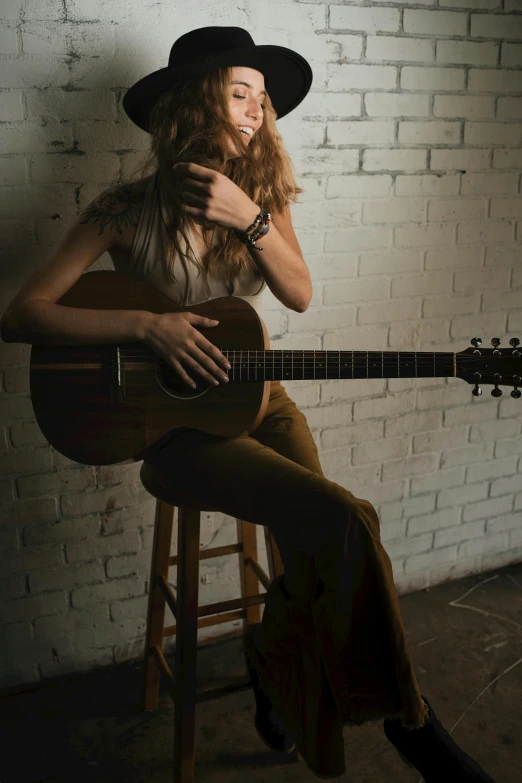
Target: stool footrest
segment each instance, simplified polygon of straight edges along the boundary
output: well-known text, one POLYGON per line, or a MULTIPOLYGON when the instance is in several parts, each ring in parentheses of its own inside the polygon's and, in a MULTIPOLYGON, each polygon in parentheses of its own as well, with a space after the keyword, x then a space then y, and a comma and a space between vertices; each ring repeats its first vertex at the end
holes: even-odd
POLYGON ((249 690, 253 687, 250 678, 247 680, 242 680, 238 682, 232 681, 228 684, 225 685, 203 690, 199 692, 196 691, 196 703, 199 703, 228 695, 228 694, 240 691, 249 690))
POLYGON ((159 575, 157 578, 157 583, 161 589, 165 597, 165 599, 174 617, 177 618, 177 604, 176 597, 168 581, 164 575, 159 575))
MULTIPOLYGON (((246 610, 250 607, 265 603, 265 592, 257 595, 247 596, 222 602, 205 605, 198 608, 198 629, 200 628, 232 621, 246 617, 246 610), (213 615, 219 615, 216 617, 208 617, 213 615), (237 613, 237 609, 242 610, 237 613)), ((165 638, 176 634, 176 625, 164 627, 162 636, 165 638)))
POLYGON ((271 582, 270 577, 266 573, 262 567, 255 558, 246 558, 245 561, 245 568, 250 567, 254 572, 267 592, 270 586, 271 582))
MULTIPOLYGON (((264 601, 264 594, 256 595, 234 599, 228 601, 215 603, 198 607, 198 617, 204 617, 210 614, 222 613, 244 607, 254 606, 264 601)), ((177 599, 167 579, 164 575, 157 576, 157 582, 163 593, 166 601, 175 619, 177 619, 177 599)), ((268 590, 271 580, 256 559, 252 558, 245 559, 245 568, 250 566, 266 590, 268 590)))
POLYGON ((171 697, 175 701, 175 687, 174 678, 168 664, 160 647, 154 646, 150 648, 156 663, 161 674, 165 676, 171 697))
MULTIPOLYGON (((201 549, 199 553, 199 561, 203 560, 231 554, 237 554, 243 551, 243 543, 236 543, 208 549, 201 549)), ((169 567, 177 564, 179 556, 177 555, 173 555, 169 557, 169 567)))
MULTIPOLYGON (((218 615, 214 615, 199 619, 197 624, 198 630, 202 628, 226 623, 238 620, 247 620, 247 609, 243 609, 239 611, 233 611, 218 615)), ((163 639, 172 636, 176 634, 176 625, 164 626, 162 635, 163 639)))

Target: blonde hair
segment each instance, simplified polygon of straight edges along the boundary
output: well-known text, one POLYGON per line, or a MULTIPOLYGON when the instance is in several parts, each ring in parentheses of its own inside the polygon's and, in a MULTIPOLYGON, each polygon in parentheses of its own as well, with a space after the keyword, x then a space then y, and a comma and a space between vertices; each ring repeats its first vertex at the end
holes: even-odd
MULTIPOLYGON (((190 161, 223 174, 241 188, 251 200, 273 213, 282 212, 289 202, 296 203, 298 194, 305 192, 295 182, 292 163, 284 148, 283 141, 276 127, 276 113, 268 95, 264 100, 263 123, 247 145, 229 115, 227 87, 232 77, 231 68, 220 68, 187 80, 179 90, 165 92, 158 98, 151 111, 151 148, 145 163, 137 169, 143 178, 152 167, 158 174, 159 193, 167 219, 164 223, 164 240, 166 253, 161 259, 165 277, 175 283, 174 264, 176 251, 198 267, 198 277, 202 268, 191 249, 186 232, 187 215, 181 211, 180 190, 176 187, 171 166, 180 161, 190 161), (225 160, 228 143, 229 136, 237 148, 245 150, 239 157, 225 160), (190 257, 184 254, 177 241, 178 230, 183 235, 190 257), (171 204, 177 205, 177 209, 168 209, 171 204)), ((232 230, 215 225, 215 244, 210 248, 211 240, 204 239, 209 251, 204 263, 205 271, 211 276, 229 281, 241 273, 253 272, 257 269, 248 249, 232 230)))

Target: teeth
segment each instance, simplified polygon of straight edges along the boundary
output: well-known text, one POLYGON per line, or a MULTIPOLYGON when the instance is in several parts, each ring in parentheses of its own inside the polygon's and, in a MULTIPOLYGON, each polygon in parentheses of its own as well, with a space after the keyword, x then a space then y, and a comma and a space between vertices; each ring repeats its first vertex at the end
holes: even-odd
POLYGON ((253 130, 244 126, 238 126, 238 129, 242 132, 249 136, 252 136, 253 134, 253 130))

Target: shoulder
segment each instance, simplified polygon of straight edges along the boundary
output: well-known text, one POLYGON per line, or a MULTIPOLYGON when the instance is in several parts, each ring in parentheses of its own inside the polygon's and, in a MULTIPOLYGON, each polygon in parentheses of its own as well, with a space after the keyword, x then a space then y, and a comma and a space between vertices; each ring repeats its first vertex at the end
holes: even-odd
POLYGON ((120 184, 108 187, 96 196, 82 212, 80 216, 80 223, 99 223, 102 230, 107 227, 111 230, 115 230, 121 233, 123 229, 129 225, 137 226, 137 224, 143 203, 146 189, 150 178, 135 182, 120 184))
POLYGON ((98 226, 98 233, 101 234, 107 231, 113 234, 118 245, 120 240, 126 245, 126 235, 137 228, 144 201, 145 193, 151 177, 142 180, 110 186, 98 194, 81 213, 78 219, 80 224, 94 224, 98 226))

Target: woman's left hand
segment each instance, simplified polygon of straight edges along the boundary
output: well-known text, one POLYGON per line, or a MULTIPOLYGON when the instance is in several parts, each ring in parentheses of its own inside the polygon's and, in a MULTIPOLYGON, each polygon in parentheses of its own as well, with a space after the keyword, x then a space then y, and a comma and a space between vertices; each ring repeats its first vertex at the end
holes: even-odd
POLYGON ((174 176, 181 189, 181 210, 199 224, 212 223, 222 227, 245 231, 254 221, 260 210, 257 206, 237 185, 224 175, 213 170, 191 162, 178 162, 173 167, 174 176))

